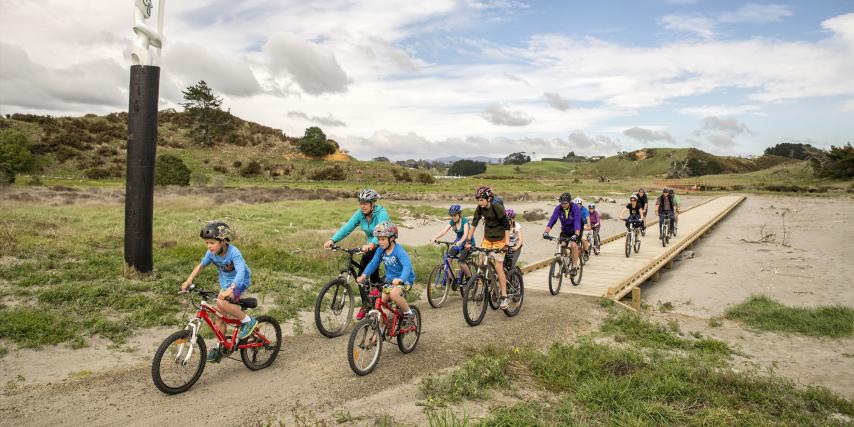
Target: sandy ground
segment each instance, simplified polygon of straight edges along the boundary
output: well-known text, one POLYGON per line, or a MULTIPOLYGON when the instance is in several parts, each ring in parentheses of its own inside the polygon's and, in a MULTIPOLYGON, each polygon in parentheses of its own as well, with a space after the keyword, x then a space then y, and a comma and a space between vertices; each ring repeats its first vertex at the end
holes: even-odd
MULTIPOLYGON (((331 340, 318 336, 307 312, 299 336, 286 336, 282 353, 272 368, 253 373, 233 361, 207 367, 200 381, 186 394, 168 397, 156 390, 150 380, 150 356, 168 329, 143 331, 119 349, 110 349, 107 342, 93 340, 88 348, 73 350, 63 346, 38 350, 12 350, 3 359, 4 368, 0 377, 5 386, 0 402, 3 424, 76 425, 152 424, 190 416, 192 426, 217 422, 254 424, 279 419, 291 422, 293 415, 328 418, 341 409, 356 415, 381 414, 383 406, 394 400, 393 413, 410 423, 424 423, 422 408, 415 404, 418 383, 425 374, 442 371, 462 362, 473 348, 487 343, 544 345, 554 340, 569 340, 597 327, 605 313, 594 300, 563 293, 554 298, 542 292, 529 292, 520 316, 510 319, 497 312, 489 312, 483 324, 475 329, 465 325, 456 295, 442 309, 433 310, 423 301, 425 332, 415 352, 404 356, 392 345, 385 346, 378 371, 363 379, 350 372, 345 356, 346 336, 331 340), (235 384, 253 393, 247 409, 236 413, 220 410, 222 400, 213 398, 214 393, 224 394, 235 384)), ((854 399, 854 339, 811 338, 798 335, 751 331, 725 319, 721 327, 710 327, 707 319, 721 315, 727 307, 742 301, 751 294, 764 293, 788 305, 854 305, 854 264, 850 260, 854 227, 851 215, 854 200, 750 196, 692 248, 695 257, 680 261, 656 283, 644 285, 642 293, 655 318, 679 320, 684 332, 696 331, 725 341, 742 352, 735 360, 742 369, 755 369, 791 378, 800 384, 819 384, 854 399), (761 228, 776 235, 773 242, 757 243, 761 228), (669 314, 655 309, 666 301, 676 306, 669 314), (783 211, 788 208, 785 217, 789 246, 783 245, 783 211)), ((529 239, 522 257, 529 262, 549 256, 553 248, 539 238, 544 221, 524 224, 529 239)), ((421 244, 443 227, 444 222, 419 220, 401 232, 403 244, 421 244)), ((550 211, 551 202, 507 203, 518 211, 538 208, 550 211)), ((622 224, 615 219, 604 222, 603 236, 622 230, 622 224)), ((599 203, 600 209, 617 217, 621 204, 599 203)), ((466 410, 477 417, 491 402, 481 402, 466 410)), ((685 207, 703 201, 703 197, 682 197, 685 207)), ((293 323, 282 325, 285 335, 293 335, 293 323)))

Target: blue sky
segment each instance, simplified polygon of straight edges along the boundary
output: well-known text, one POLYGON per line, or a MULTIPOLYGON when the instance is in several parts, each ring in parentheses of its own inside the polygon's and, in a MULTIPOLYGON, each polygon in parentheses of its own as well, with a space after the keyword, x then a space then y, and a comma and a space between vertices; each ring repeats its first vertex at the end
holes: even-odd
MULTIPOLYGON (((749 2, 678 0, 605 2, 493 0, 369 1, 198 0, 167 3, 160 108, 179 108, 182 88, 204 78, 222 95, 233 113, 298 136, 309 126, 317 125, 356 157, 427 158, 449 155, 504 155, 517 150, 557 156, 570 151, 591 155, 656 146, 693 146, 719 154, 748 155, 785 140, 802 140, 821 146, 840 145, 854 138, 854 0, 805 2, 749 2)), ((130 3, 104 0, 84 2, 0 0, 0 26, 6 29, 0 39, 0 113, 25 112, 68 115, 116 111, 126 109, 132 11, 130 3)))

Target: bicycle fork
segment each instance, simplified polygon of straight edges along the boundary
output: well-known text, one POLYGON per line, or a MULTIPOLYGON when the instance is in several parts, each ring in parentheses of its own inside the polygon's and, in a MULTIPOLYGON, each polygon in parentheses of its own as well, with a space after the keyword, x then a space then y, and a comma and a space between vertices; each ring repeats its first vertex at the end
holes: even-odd
POLYGON ((199 327, 200 319, 196 318, 189 321, 187 326, 185 329, 191 330, 191 335, 188 341, 180 344, 178 348, 177 354, 175 359, 176 363, 179 363, 183 366, 187 365, 188 362, 192 355, 193 351, 193 344, 196 340, 199 327), (188 345, 188 350, 186 355, 181 362, 179 361, 185 344, 188 345))

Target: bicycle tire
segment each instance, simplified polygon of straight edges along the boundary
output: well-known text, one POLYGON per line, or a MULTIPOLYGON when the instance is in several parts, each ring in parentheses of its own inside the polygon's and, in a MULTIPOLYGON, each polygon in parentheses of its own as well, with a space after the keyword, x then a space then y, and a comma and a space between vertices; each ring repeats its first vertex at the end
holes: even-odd
POLYGON ((480 275, 474 275, 469 281, 466 286, 463 304, 463 313, 465 321, 471 326, 476 326, 480 324, 485 316, 488 297, 485 278, 480 275))
POLYGON ((580 285, 583 274, 583 272, 584 264, 579 262, 579 265, 577 269, 575 274, 570 274, 570 280, 574 287, 580 285))
POLYGON ((420 338, 422 325, 420 310, 415 306, 410 305, 411 310, 415 313, 414 320, 416 328, 414 331, 410 331, 403 334, 397 334, 397 343, 400 351, 405 354, 414 351, 420 338), (404 343, 405 339, 414 336, 414 341, 410 344, 404 343))
POLYGON ((382 350, 383 340, 384 342, 383 330, 377 318, 368 317, 358 322, 352 331, 348 343, 348 361, 352 371, 361 377, 368 374, 375 370, 378 365, 382 350), (357 360, 363 351, 367 351, 372 349, 374 350, 374 354, 369 360, 368 366, 363 367, 357 366, 357 360), (355 344, 359 336, 363 331, 362 338, 358 345, 355 344), (376 342, 371 344, 375 337, 376 342))
POLYGON ((597 231, 594 235, 595 249, 594 254, 598 256, 601 248, 601 244, 600 237, 598 232, 597 231))
POLYGON ((487 291, 489 305, 492 310, 498 310, 500 306, 500 300, 499 289, 498 284, 497 273, 493 267, 489 267, 492 273, 489 277, 487 291))
POLYGON ((241 344, 246 343, 250 343, 256 340, 260 341, 259 334, 265 336, 271 343, 263 347, 253 348, 240 348, 241 360, 247 368, 253 371, 263 369, 270 366, 275 360, 281 348, 282 338, 282 334, 280 325, 272 316, 263 315, 256 318, 258 324, 252 335, 241 341, 241 344), (258 357, 261 351, 267 351, 269 356, 266 360, 259 362, 258 357), (272 330, 275 340, 270 336, 272 330))
POLYGON ((520 311, 524 301, 524 288, 523 277, 520 270, 514 267, 508 275, 507 280, 509 304, 508 308, 503 310, 505 315, 509 317, 515 317, 520 311))
MULTIPOLYGON (((665 222, 662 226, 662 235, 660 236, 663 248, 664 246, 665 248, 667 244, 669 239, 668 235, 669 231, 669 228, 667 223, 665 222)), ((666 218, 665 221, 669 221, 666 218)))
POLYGON ((636 254, 638 253, 641 246, 641 240, 639 235, 639 231, 635 230, 635 234, 634 251, 636 254))
POLYGON ((171 395, 183 393, 195 384, 200 377, 205 367, 207 359, 207 351, 205 343, 200 335, 196 335, 196 344, 199 348, 195 351, 198 361, 189 365, 191 370, 195 364, 195 370, 187 381, 172 385, 165 382, 160 368, 164 367, 163 358, 168 354, 177 360, 167 360, 167 364, 178 365, 177 358, 183 355, 183 347, 169 351, 173 344, 183 344, 188 342, 191 335, 191 330, 184 329, 173 333, 162 342, 156 351, 152 363, 152 379, 155 385, 161 392, 171 395), (177 343, 182 340, 183 342, 177 343))
POLYGON ((440 308, 447 299, 450 287, 449 278, 449 272, 445 267, 445 263, 440 263, 434 267, 429 276, 426 289, 428 302, 432 308, 440 308), (434 291, 439 291, 436 299, 433 296, 434 291))
POLYGON ((625 255, 627 258, 630 257, 632 248, 632 243, 631 241, 632 235, 631 231, 630 231, 626 233, 625 250, 625 255))
POLYGON ((563 276, 563 271, 562 262, 559 257, 555 258, 551 264, 549 274, 549 290, 552 295, 557 295, 559 292, 562 284, 563 276))
POLYGON ((315 323, 318 330, 325 337, 332 338, 342 335, 353 319, 354 303, 354 297, 353 292, 350 286, 344 279, 339 277, 332 280, 323 287, 318 295, 315 304, 315 323), (346 317, 342 318, 343 324, 338 326, 323 314, 334 314, 337 318, 346 311, 346 317), (337 300, 341 298, 339 305, 335 305, 335 301, 324 302, 324 298, 331 289, 334 293, 329 295, 337 300), (337 296, 336 291, 346 292, 346 295, 337 296), (330 321, 330 325, 324 324, 324 320, 330 321), (343 304, 347 305, 346 310, 343 304))

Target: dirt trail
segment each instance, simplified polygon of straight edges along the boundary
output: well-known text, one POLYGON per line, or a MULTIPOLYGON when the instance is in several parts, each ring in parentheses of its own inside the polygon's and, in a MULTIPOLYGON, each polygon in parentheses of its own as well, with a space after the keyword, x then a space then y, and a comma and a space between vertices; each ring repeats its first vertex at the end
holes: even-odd
MULTIPOLYGON (((509 318, 499 311, 490 311, 480 326, 472 328, 463 321, 460 297, 454 297, 442 309, 434 310, 424 301, 418 304, 423 314, 424 332, 416 350, 405 356, 393 345, 385 345, 380 363, 376 371, 366 377, 357 377, 350 369, 346 360, 347 335, 332 340, 321 337, 311 328, 305 335, 285 338, 282 352, 274 365, 266 370, 251 372, 239 362, 225 361, 218 365, 208 365, 198 383, 188 392, 175 396, 162 395, 152 384, 149 364, 138 364, 81 380, 69 380, 56 384, 26 385, 7 390, 0 398, 0 417, 6 425, 61 425, 145 425, 173 423, 177 420, 194 425, 217 423, 234 424, 252 424, 278 419, 291 421, 290 414, 329 414, 351 402, 377 395, 400 386, 408 392, 398 398, 399 404, 413 406, 416 398, 413 394, 421 376, 461 363, 472 349, 491 343, 499 345, 542 345, 588 332, 606 315, 595 300, 562 294, 553 298, 545 292, 530 292, 521 312, 516 318, 509 318), (222 410, 223 405, 236 406, 239 401, 244 409, 233 412, 222 410)), ((413 416, 422 417, 419 410, 413 416)))

